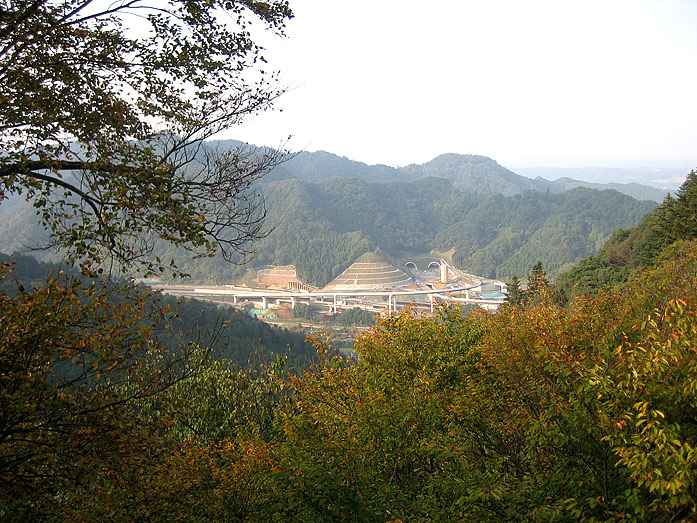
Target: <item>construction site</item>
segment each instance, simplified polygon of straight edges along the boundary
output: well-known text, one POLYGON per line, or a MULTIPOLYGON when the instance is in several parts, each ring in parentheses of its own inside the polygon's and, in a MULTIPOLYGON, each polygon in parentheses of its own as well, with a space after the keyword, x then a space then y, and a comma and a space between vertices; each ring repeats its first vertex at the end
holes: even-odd
POLYGON ((418 310, 432 310, 438 302, 449 302, 495 310, 504 302, 506 290, 505 283, 492 280, 486 280, 462 272, 443 259, 426 255, 414 257, 399 263, 387 261, 380 251, 376 250, 362 255, 323 288, 315 288, 301 281, 294 266, 265 267, 258 270, 252 285, 201 286, 181 285, 157 285, 163 292, 232 304, 261 319, 272 322, 288 322, 297 318, 294 309, 298 303, 309 305, 318 311, 323 322, 328 322, 343 311, 356 308, 378 314, 390 314, 409 305, 418 310))

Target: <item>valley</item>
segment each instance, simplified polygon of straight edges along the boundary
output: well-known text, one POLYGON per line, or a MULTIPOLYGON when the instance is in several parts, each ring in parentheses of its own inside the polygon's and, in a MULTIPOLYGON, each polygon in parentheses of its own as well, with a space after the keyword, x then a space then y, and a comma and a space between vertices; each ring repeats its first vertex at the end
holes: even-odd
POLYGON ((0 522, 452 522, 697 522, 697 171, 695 166, 697 53, 697 2, 578 2, 330 2, 314 0, 115 0, 0 1, 0 522))
POLYGON ((380 249, 387 260, 400 267, 412 256, 440 256, 460 270, 485 278, 505 280, 515 275, 523 278, 534 263, 540 260, 551 275, 568 269, 577 261, 596 252, 615 229, 635 224, 656 205, 656 201, 640 201, 611 189, 601 190, 577 187, 561 191, 535 189, 534 181, 506 170, 490 159, 465 155, 444 155, 450 160, 439 171, 440 161, 404 171, 382 166, 370 166, 324 153, 301 153, 264 177, 258 187, 266 202, 268 236, 255 243, 253 258, 232 267, 221 258, 193 259, 164 245, 157 249, 161 259, 175 258, 196 283, 227 284, 254 279, 255 271, 266 266, 294 265, 301 281, 321 289, 365 253, 380 249))
POLYGON ((431 257, 413 257, 406 261, 401 269, 385 261, 379 250, 362 256, 345 271, 322 289, 316 289, 300 281, 293 265, 259 270, 255 279, 248 285, 207 286, 165 283, 158 281, 143 281, 157 291, 181 298, 189 298, 230 305, 270 324, 293 330, 301 331, 311 336, 318 332, 328 332, 333 344, 353 357, 354 337, 373 324, 377 316, 389 316, 407 308, 417 314, 433 314, 436 306, 457 304, 464 310, 477 307, 494 311, 503 305, 507 291, 505 282, 487 280, 463 273, 443 259, 431 257))
MULTIPOLYGON (((191 283, 221 285, 251 282, 261 268, 294 265, 300 282, 314 288, 323 288, 364 254, 379 250, 387 261, 401 269, 413 257, 441 257, 458 270, 487 279, 506 280, 514 276, 525 278, 532 265, 540 260, 551 277, 570 268, 580 259, 594 254, 615 229, 632 226, 656 206, 655 200, 638 200, 617 190, 628 186, 616 184, 614 189, 587 188, 567 182, 563 185, 518 175, 483 156, 446 154, 426 163, 398 169, 379 165, 371 166, 323 152, 311 153, 303 152, 287 160, 258 181, 256 189, 265 201, 265 237, 251 245, 252 257, 238 257, 232 265, 221 257, 196 257, 163 241, 156 242, 154 254, 163 260, 176 260, 178 269, 190 275, 191 283)), ((33 206, 14 196, 0 206, 0 253, 24 252, 45 243, 45 233, 36 222, 33 206)), ((209 147, 224 151, 239 146, 238 142, 212 142, 209 147)), ((54 252, 39 250, 34 254, 47 261, 61 259, 54 252)))

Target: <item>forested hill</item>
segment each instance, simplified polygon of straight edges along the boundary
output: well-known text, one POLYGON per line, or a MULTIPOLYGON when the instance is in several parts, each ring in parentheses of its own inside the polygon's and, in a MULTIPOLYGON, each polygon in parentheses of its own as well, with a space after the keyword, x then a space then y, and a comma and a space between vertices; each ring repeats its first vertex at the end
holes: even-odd
MULTIPOLYGON (((615 191, 602 191, 580 188, 563 193, 529 192, 508 197, 497 194, 476 194, 457 190, 445 179, 429 178, 407 183, 371 184, 358 179, 338 178, 318 183, 308 183, 293 179, 270 182, 264 187, 269 211, 268 224, 276 226, 269 236, 256 244, 256 257, 250 265, 235 268, 214 259, 183 263, 182 267, 196 279, 224 283, 241 277, 247 268, 254 266, 295 264, 302 280, 321 287, 344 270, 362 254, 380 248, 393 259, 402 260, 406 257, 438 250, 464 270, 487 277, 507 278, 514 274, 524 275, 538 259, 552 274, 595 252, 615 229, 633 225, 656 205, 651 202, 640 202, 615 191)), ((183 260, 175 251, 163 251, 162 256, 183 260)))
MULTIPOLYGON (((287 358, 289 368, 296 370, 306 367, 316 357, 316 351, 310 343, 306 342, 304 334, 272 326, 230 306, 192 299, 179 300, 171 296, 162 295, 153 298, 152 306, 169 307, 171 318, 155 332, 155 338, 174 350, 181 343, 195 343, 210 349, 217 358, 227 360, 241 367, 255 367, 260 364, 270 363, 279 355, 287 358)), ((18 254, 8 255, 0 252, 0 263, 12 263, 13 272, 7 280, 0 280, 0 289, 13 295, 20 286, 26 290, 43 285, 50 273, 55 277, 61 269, 73 277, 79 275, 77 271, 55 265, 39 262, 34 257, 18 254)))
MULTIPOLYGON (((411 181, 419 177, 401 170, 384 165, 369 165, 322 151, 311 153, 303 152, 283 164, 281 168, 304 181, 311 182, 318 182, 337 177, 357 178, 366 181, 377 183, 400 181, 411 181)), ((273 180, 274 172, 267 176, 267 180, 273 180)))
POLYGON ((665 250, 676 241, 697 239, 697 173, 692 171, 677 193, 677 198, 667 197, 663 203, 646 216, 635 227, 616 230, 596 255, 583 259, 567 273, 560 275, 558 285, 562 293, 568 297, 587 292, 594 292, 604 287, 627 281, 632 274, 638 273, 654 265, 665 250))
POLYGON ((542 191, 563 192, 564 188, 559 188, 552 182, 539 178, 533 179, 521 176, 500 165, 495 161, 487 157, 476 155, 443 154, 422 165, 412 164, 402 169, 402 171, 416 177, 421 178, 428 176, 446 178, 457 188, 466 191, 474 191, 495 194, 499 193, 508 196, 533 190, 542 191))
MULTIPOLYGON (((637 183, 590 183, 566 177, 551 181, 541 177, 532 178, 518 174, 504 167, 491 158, 479 155, 450 153, 441 155, 423 164, 413 164, 397 168, 379 164, 370 165, 323 151, 315 152, 300 152, 265 176, 264 183, 294 178, 307 182, 319 182, 338 177, 355 178, 373 183, 406 182, 429 177, 443 178, 451 182, 455 187, 464 191, 506 195, 508 196, 533 190, 537 191, 562 192, 578 187, 587 187, 601 190, 612 189, 640 200, 662 201, 668 191, 637 183)), ((242 146, 242 142, 231 140, 211 142, 212 146, 223 150, 242 146)))
MULTIPOLYGON (((308 182, 319 182, 337 177, 357 178, 371 183, 404 182, 430 177, 442 178, 448 180, 456 187, 464 191, 507 195, 508 196, 534 190, 539 191, 562 192, 581 186, 599 189, 613 189, 640 200, 650 200, 661 202, 667 191, 636 183, 589 183, 566 177, 558 180, 550 181, 541 177, 533 178, 522 176, 500 165, 493 159, 481 155, 443 154, 424 164, 413 164, 399 168, 395 168, 383 165, 369 165, 322 151, 316 152, 302 152, 275 169, 263 179, 267 182, 296 178, 308 182)), ((217 143, 220 148, 231 148, 239 142, 225 141, 217 143)))
MULTIPOLYGON (((265 182, 263 188, 269 213, 266 223, 273 230, 269 236, 255 244, 256 256, 249 265, 235 266, 218 259, 193 259, 163 243, 156 253, 163 259, 173 259, 198 282, 227 283, 242 278, 248 268, 269 265, 295 264, 303 281, 322 287, 344 270, 363 253, 379 248, 394 259, 400 260, 407 256, 439 251, 464 270, 487 277, 508 278, 514 274, 524 275, 537 260, 552 274, 570 267, 579 260, 595 253, 614 230, 633 226, 656 205, 652 202, 641 202, 616 192, 578 188, 561 193, 530 191, 510 196, 460 191, 444 178, 424 178, 409 182, 371 183, 355 178, 335 178, 316 183, 305 182, 295 177, 265 182)), ((40 234, 32 206, 25 204, 0 207, 0 250, 14 253, 34 243, 33 234, 40 234), (13 210, 10 216, 1 215, 7 209, 13 210)))

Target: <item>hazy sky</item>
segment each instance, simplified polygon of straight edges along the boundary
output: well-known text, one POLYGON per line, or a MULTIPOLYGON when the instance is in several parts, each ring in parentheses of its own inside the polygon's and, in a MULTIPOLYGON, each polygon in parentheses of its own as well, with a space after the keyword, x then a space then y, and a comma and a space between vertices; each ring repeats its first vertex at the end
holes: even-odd
POLYGON ((225 136, 273 146, 291 134, 294 149, 324 150, 364 162, 397 165, 424 162, 444 152, 483 154, 507 165, 624 165, 697 166, 697 0, 462 0, 433 2, 402 0, 290 0, 296 16, 289 24, 286 39, 264 39, 270 64, 281 71, 283 81, 290 89, 275 106, 284 111, 261 115, 225 136))

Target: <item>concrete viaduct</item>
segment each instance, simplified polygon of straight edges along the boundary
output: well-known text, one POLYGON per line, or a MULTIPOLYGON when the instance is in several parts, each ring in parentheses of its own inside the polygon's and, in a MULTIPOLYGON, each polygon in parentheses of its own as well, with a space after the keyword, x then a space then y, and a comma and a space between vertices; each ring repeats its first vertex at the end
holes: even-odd
POLYGON ((473 285, 436 290, 372 291, 313 292, 291 292, 261 289, 250 289, 235 287, 210 287, 204 286, 198 287, 179 285, 152 285, 153 289, 160 290, 164 293, 175 295, 196 297, 231 296, 235 304, 240 299, 252 299, 261 300, 263 308, 268 308, 268 299, 290 300, 293 308, 298 300, 329 299, 333 300, 332 311, 336 313, 340 305, 341 298, 359 299, 365 297, 388 296, 387 312, 391 314, 397 310, 397 301, 399 296, 427 295, 432 312, 435 300, 464 303, 469 303, 486 306, 496 306, 501 305, 502 301, 494 300, 471 299, 468 292, 479 285, 473 285), (448 295, 457 292, 465 292, 466 298, 458 298, 448 295))

